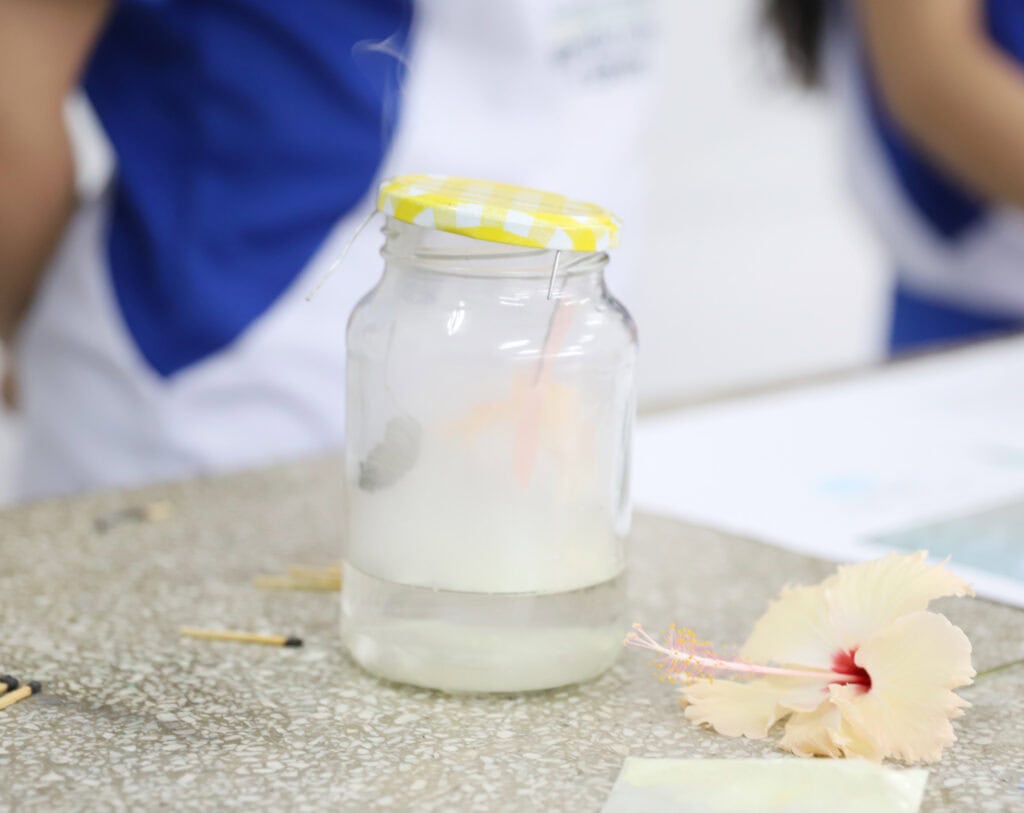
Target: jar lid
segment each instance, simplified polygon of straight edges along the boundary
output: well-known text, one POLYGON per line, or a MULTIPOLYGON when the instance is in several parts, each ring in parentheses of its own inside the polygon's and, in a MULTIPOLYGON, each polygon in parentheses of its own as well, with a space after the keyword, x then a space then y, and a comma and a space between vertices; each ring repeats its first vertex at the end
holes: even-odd
POLYGON ((618 244, 619 221, 610 211, 593 204, 570 200, 561 195, 529 188, 489 181, 434 175, 403 175, 384 181, 379 188, 377 210, 404 222, 492 242, 544 249, 588 252, 605 250, 618 244))

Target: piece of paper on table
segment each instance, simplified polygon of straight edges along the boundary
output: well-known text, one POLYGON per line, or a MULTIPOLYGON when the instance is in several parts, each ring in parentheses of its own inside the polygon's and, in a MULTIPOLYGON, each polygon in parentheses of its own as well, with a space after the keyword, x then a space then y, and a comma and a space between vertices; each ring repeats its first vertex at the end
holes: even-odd
POLYGON ((919 809, 929 771, 921 769, 889 769, 860 760, 768 759, 646 759, 630 757, 626 760, 602 813, 799 813, 914 813, 919 809))
POLYGON ((928 549, 935 558, 952 557, 952 567, 972 582, 980 595, 1024 606, 1024 339, 1015 339, 896 365, 843 381, 702 407, 640 421, 637 437, 634 493, 638 507, 669 514, 810 554, 842 561, 871 558, 892 550, 928 549))

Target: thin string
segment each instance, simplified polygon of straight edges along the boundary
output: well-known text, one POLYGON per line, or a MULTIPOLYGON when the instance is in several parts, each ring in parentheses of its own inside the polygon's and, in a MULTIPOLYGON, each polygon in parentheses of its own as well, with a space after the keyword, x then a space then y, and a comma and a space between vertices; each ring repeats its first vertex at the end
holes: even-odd
POLYGON ((549 286, 547 295, 547 299, 550 301, 553 297, 554 288, 561 255, 561 250, 556 250, 549 282, 549 286))
POLYGON ((357 239, 378 212, 375 208, 366 217, 360 224, 350 238, 337 258, 325 273, 306 296, 306 301, 310 302, 333 275, 341 265, 346 258, 357 239))
MULTIPOLYGON (((537 366, 534 378, 534 387, 539 383, 550 348, 549 347, 555 322, 562 304, 560 298, 555 305, 548 323, 541 348, 541 354, 537 366)), ((547 296, 548 302, 554 298, 554 290, 560 261, 561 251, 556 249, 549 281, 547 296)))

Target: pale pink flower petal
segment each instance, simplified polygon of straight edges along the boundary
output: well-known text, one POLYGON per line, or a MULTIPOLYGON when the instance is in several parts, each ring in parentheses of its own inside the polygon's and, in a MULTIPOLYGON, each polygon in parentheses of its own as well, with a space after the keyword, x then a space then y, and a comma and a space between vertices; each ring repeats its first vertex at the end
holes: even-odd
POLYGON ((786 723, 784 735, 780 741, 780 746, 799 756, 810 757, 819 756, 840 757, 845 754, 836 740, 841 738, 842 719, 838 709, 826 699, 817 709, 807 712, 794 713, 786 723))
POLYGON ((802 757, 858 757, 879 763, 885 756, 878 742, 865 735, 863 731, 855 729, 844 719, 838 706, 827 700, 813 712, 792 714, 786 724, 784 735, 780 741, 780 747, 802 757))
POLYGON ((926 552, 920 551, 913 554, 890 554, 880 559, 840 567, 836 575, 821 584, 824 589, 833 645, 839 649, 848 650, 862 645, 868 637, 898 617, 927 609, 930 602, 940 597, 974 595, 970 585, 942 564, 928 565, 926 552))
POLYGON ((888 755, 884 752, 878 742, 865 735, 863 731, 855 728, 843 717, 838 733, 833 733, 833 738, 842 750, 844 757, 856 757, 879 763, 888 755))
POLYGON ((909 762, 938 760, 944 748, 956 741, 950 720, 961 715, 969 704, 953 692, 954 688, 970 684, 975 673, 971 665, 971 645, 965 634, 939 613, 915 612, 897 619, 862 645, 856 653, 856 663, 870 673, 872 684, 868 692, 857 686, 830 685, 831 701, 839 710, 854 737, 876 742, 879 752, 909 762))
POLYGON ((786 588, 758 621, 740 654, 748 660, 829 668, 836 652, 854 649, 871 634, 895 618, 907 613, 926 609, 930 601, 943 596, 974 595, 969 585, 943 565, 929 565, 924 551, 911 554, 891 554, 878 560, 842 566, 837 573, 818 585, 786 588))
POLYGON ((828 620, 828 610, 822 585, 786 587, 778 599, 772 602, 766 612, 756 623, 740 654, 745 659, 762 663, 797 664, 827 668, 837 647, 828 620))
POLYGON ((731 680, 701 680, 685 686, 681 690, 687 718, 697 723, 708 724, 720 733, 729 736, 744 736, 752 739, 763 738, 775 722, 795 710, 812 711, 828 698, 825 681, 813 682, 805 679, 784 677, 766 677, 746 682, 731 680))

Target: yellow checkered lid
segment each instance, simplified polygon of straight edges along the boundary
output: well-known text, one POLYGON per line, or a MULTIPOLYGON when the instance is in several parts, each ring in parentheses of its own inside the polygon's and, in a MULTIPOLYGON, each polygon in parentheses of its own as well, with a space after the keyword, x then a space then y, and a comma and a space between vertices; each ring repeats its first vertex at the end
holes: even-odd
POLYGON ((618 244, 619 221, 612 213, 594 204, 570 200, 558 194, 496 182, 434 175, 402 175, 383 182, 379 189, 377 210, 401 221, 492 242, 544 249, 575 251, 602 251, 618 244))

